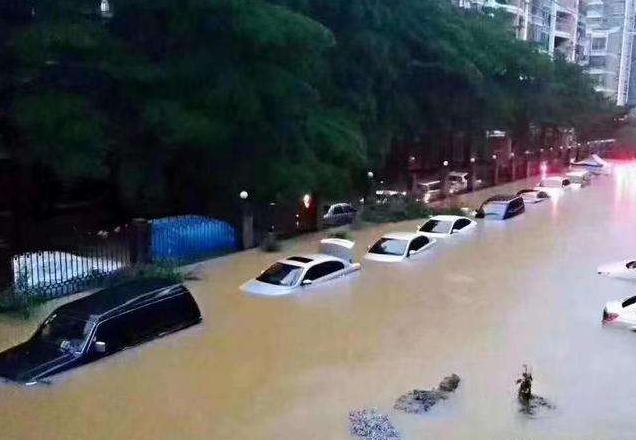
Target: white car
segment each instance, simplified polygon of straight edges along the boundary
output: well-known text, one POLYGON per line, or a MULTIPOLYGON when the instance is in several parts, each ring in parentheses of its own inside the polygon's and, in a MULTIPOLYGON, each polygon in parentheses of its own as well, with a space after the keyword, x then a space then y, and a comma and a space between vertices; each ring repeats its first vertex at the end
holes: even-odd
POLYGON ((541 202, 546 200, 550 198, 550 195, 545 190, 529 189, 523 189, 518 192, 517 195, 521 196, 525 204, 533 204, 541 202))
POLYGON ((585 159, 575 162, 571 163, 572 167, 587 170, 596 175, 607 175, 611 174, 612 170, 612 165, 604 160, 599 156, 593 153, 591 156, 585 159))
POLYGON ((597 269, 598 274, 613 278, 628 280, 636 280, 636 260, 622 260, 620 261, 614 262, 601 265, 597 269))
POLYGON ((320 284, 355 272, 361 269, 361 264, 353 262, 353 254, 352 252, 355 243, 346 239, 321 239, 320 253, 294 256, 283 259, 275 263, 257 277, 248 281, 240 286, 241 290, 248 293, 274 296, 288 294, 299 288, 307 287, 311 285, 320 284))
POLYGON ((444 237, 459 233, 466 233, 474 229, 476 225, 475 221, 466 217, 451 215, 438 215, 430 218, 422 225, 418 227, 418 233, 431 237, 444 237))
POLYGON ((580 169, 582 170, 577 170, 566 172, 566 176, 570 181, 574 185, 578 185, 579 187, 583 187, 587 186, 591 184, 592 174, 589 170, 580 169))
POLYGON ((611 301, 606 304, 603 311, 602 324, 609 326, 628 329, 632 331, 636 331, 636 296, 619 301, 611 301))
POLYGON ((419 254, 434 245, 436 241, 434 238, 430 238, 422 234, 406 232, 394 232, 382 236, 374 245, 370 247, 364 258, 368 260, 383 262, 399 262, 419 254))
POLYGON ((550 176, 542 179, 542 180, 539 184, 535 189, 540 190, 560 189, 569 188, 572 182, 566 177, 562 176, 550 176))

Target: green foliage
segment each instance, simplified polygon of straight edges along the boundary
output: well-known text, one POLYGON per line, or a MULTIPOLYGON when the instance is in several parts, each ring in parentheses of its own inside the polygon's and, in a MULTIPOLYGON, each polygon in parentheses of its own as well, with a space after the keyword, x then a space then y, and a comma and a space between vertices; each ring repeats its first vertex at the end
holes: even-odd
POLYGON ((220 211, 237 202, 235 194, 246 188, 254 200, 262 202, 295 199, 305 192, 316 192, 326 197, 341 197, 364 188, 366 170, 380 168, 393 145, 423 139, 433 147, 450 134, 462 132, 479 143, 487 129, 506 129, 518 143, 528 143, 531 126, 574 127, 589 138, 600 132, 616 112, 608 102, 593 91, 589 78, 575 65, 551 58, 511 34, 510 17, 502 13, 485 14, 456 8, 439 0, 234 0, 142 0, 112 1, 113 15, 109 18, 99 17, 95 1, 81 0, 40 1, 37 21, 14 28, 2 51, 16 62, 11 74, 11 98, 5 112, 20 134, 7 148, 17 153, 26 176, 43 170, 70 184, 89 178, 104 183, 122 206, 139 215, 169 209, 175 212, 215 206, 220 211))

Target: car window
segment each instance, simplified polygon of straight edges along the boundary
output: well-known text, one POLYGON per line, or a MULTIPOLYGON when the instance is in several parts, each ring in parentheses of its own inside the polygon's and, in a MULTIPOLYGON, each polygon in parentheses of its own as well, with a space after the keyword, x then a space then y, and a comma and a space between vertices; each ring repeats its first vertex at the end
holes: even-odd
POLYGON ((510 204, 511 209, 516 209, 520 208, 523 204, 523 200, 518 198, 511 201, 510 204))
POLYGON ((309 280, 313 281, 341 270, 345 268, 343 262, 331 261, 318 264, 310 268, 307 272, 303 280, 309 280))
POLYGON ((335 215, 342 214, 343 212, 343 208, 340 206, 335 206, 333 210, 333 214, 335 215))
POLYGON ((255 279, 259 281, 271 284, 285 286, 292 286, 296 284, 302 272, 302 267, 277 262, 271 266, 259 276, 255 279))
POLYGON ((549 196, 546 192, 542 191, 541 191, 537 193, 537 198, 541 199, 545 199, 550 197, 549 196))
POLYGON ((403 240, 387 238, 384 237, 379 240, 370 248, 369 252, 372 253, 386 255, 397 255, 401 256, 405 254, 405 251, 408 244, 408 240, 403 240))
POLYGON ((95 334, 95 341, 105 342, 106 346, 106 354, 113 353, 134 344, 134 339, 131 338, 127 327, 129 324, 129 317, 125 317, 122 315, 112 318, 98 324, 95 334))
POLYGON ((564 179, 563 182, 563 186, 566 187, 564 186, 569 186, 571 183, 572 182, 568 179, 564 179))
POLYGON ((428 220, 419 230, 420 232, 443 233, 449 233, 452 226, 452 222, 448 221, 434 220, 428 220))
POLYGON ((460 219, 456 221, 454 226, 453 229, 456 230, 460 230, 466 227, 471 224, 471 221, 467 219, 460 219))
POLYGON ((418 237, 412 240, 410 245, 409 247, 409 251, 416 251, 427 245, 429 243, 429 239, 427 237, 421 236, 423 237, 418 237))
POLYGON ((636 303, 636 296, 635 296, 623 301, 622 306, 624 308, 628 307, 636 303))
POLYGON ((56 313, 52 313, 43 323, 30 340, 37 343, 43 343, 49 345, 54 346, 61 351, 78 352, 83 350, 94 326, 94 322, 82 320, 56 313))
POLYGON ((636 269, 636 261, 631 261, 626 264, 626 268, 631 269, 636 269))

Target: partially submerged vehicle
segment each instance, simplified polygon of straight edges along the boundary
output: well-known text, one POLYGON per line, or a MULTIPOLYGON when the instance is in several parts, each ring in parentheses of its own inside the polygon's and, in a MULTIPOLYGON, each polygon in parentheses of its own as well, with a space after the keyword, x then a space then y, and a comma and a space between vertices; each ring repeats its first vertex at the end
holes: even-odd
POLYGON ((567 172, 566 176, 570 181, 573 185, 577 185, 581 187, 587 186, 591 184, 592 174, 590 171, 583 169, 579 170, 575 170, 567 172))
POLYGON ((325 207, 325 213, 323 216, 323 222, 325 226, 338 226, 352 223, 355 219, 357 215, 357 211, 350 203, 338 203, 326 206, 325 207))
POLYGON ((636 260, 623 260, 604 264, 598 267, 597 270, 598 274, 612 278, 622 279, 627 280, 636 280, 636 260))
POLYGON ((418 200, 427 203, 436 200, 440 198, 442 194, 442 184, 441 180, 432 180, 434 181, 420 182, 416 183, 416 190, 418 194, 418 200))
POLYGON ((508 219, 521 214, 525 211, 525 205, 523 199, 517 195, 496 195, 486 200, 477 211, 475 217, 480 218, 502 220, 508 219))
POLYGON ((524 189, 517 192, 517 196, 521 196, 525 204, 533 204, 541 202, 549 199, 550 196, 547 191, 535 189, 524 189))
POLYGON ((263 272, 257 277, 246 282, 240 286, 241 290, 248 293, 273 296, 291 293, 297 289, 323 283, 355 272, 361 269, 361 265, 353 261, 353 250, 355 243, 349 240, 333 238, 321 240, 319 253, 292 256, 279 260, 263 272))
POLYGON ((475 221, 467 217, 452 215, 437 215, 439 216, 434 216, 427 220, 423 225, 419 226, 417 232, 430 237, 446 237, 455 234, 466 233, 472 231, 476 225, 475 221))
POLYGON ((546 190, 561 189, 570 188, 571 182, 567 177, 563 176, 549 176, 542 179, 541 181, 535 189, 542 190, 546 190))
POLYGON ((197 324, 202 320, 198 306, 186 287, 169 280, 153 279, 127 283, 114 287, 103 289, 93 294, 63 305, 54 310, 27 341, 0 353, 0 376, 15 382, 31 384, 53 375, 105 357, 134 346, 197 324))
POLYGON ((596 154, 592 154, 591 156, 582 160, 577 161, 570 163, 573 168, 585 169, 596 175, 607 175, 611 174, 612 170, 611 164, 606 161, 596 154))
POLYGON ((418 255, 435 244, 436 240, 419 233, 403 232, 395 232, 384 234, 374 245, 370 247, 364 259, 383 262, 399 262, 411 257, 418 255))
POLYGON ((636 331, 636 296, 635 296, 621 300, 607 302, 603 310, 602 323, 605 326, 610 326, 629 330, 636 331))

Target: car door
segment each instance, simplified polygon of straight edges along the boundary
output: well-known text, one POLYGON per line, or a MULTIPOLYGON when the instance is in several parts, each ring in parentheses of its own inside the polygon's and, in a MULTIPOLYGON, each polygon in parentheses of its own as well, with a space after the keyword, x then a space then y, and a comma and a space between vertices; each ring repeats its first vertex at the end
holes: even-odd
POLYGON ((460 219, 456 220, 451 231, 451 233, 459 233, 466 230, 464 229, 471 225, 471 221, 467 219, 460 219))
POLYGON ((427 248, 430 243, 429 237, 424 236, 420 236, 413 239, 409 245, 407 256, 419 254, 427 248))
POLYGON ((337 277, 343 274, 345 268, 344 263, 337 261, 329 261, 327 262, 319 263, 308 269, 303 279, 302 285, 321 283, 337 277))

